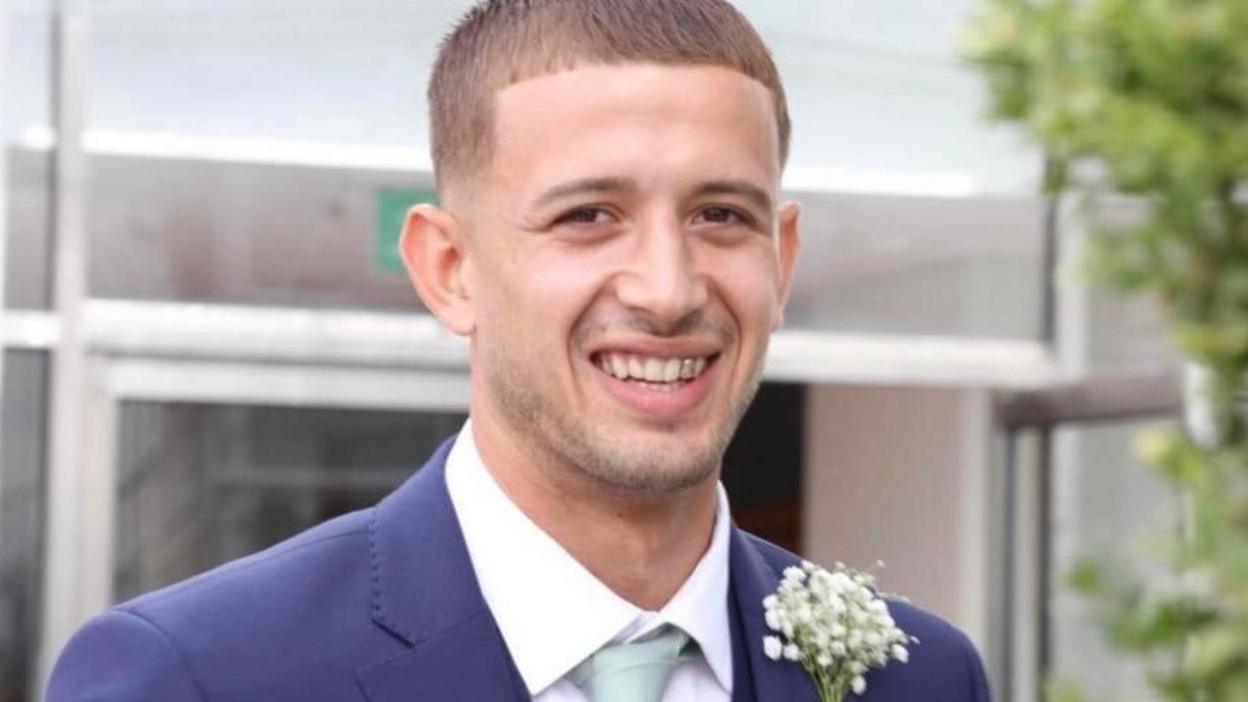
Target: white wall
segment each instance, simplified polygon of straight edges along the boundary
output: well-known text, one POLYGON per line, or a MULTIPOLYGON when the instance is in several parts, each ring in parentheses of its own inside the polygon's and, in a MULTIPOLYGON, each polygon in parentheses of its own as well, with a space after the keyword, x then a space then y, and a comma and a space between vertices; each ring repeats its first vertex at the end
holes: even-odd
POLYGON ((870 567, 878 558, 887 564, 879 576, 882 589, 902 594, 966 630, 984 653, 989 655, 990 595, 988 588, 991 546, 989 405, 984 390, 894 388, 873 386, 812 386, 808 396, 808 431, 804 493, 804 551, 813 559, 826 564, 840 560, 857 567, 870 567))

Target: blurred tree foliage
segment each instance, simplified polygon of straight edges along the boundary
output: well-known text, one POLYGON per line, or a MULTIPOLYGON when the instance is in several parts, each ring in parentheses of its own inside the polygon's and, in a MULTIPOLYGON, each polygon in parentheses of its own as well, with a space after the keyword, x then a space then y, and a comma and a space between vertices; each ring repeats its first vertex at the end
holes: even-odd
MULTIPOLYGON (((1045 180, 1047 190, 1080 192, 1090 203, 1111 192, 1136 199, 1144 215, 1130 226, 1094 226, 1086 261, 1093 276, 1126 293, 1151 293, 1162 306, 1181 351, 1210 374, 1208 390, 1188 402, 1201 402, 1213 421, 1207 435, 1175 431, 1141 437, 1140 455, 1181 492, 1186 519, 1181 533, 1164 551, 1174 577, 1112 581, 1097 564, 1082 565, 1071 579, 1078 588, 1094 594, 1107 608, 1107 631, 1117 647, 1143 656, 1152 666, 1152 680, 1164 699, 1191 702, 1248 701, 1248 425, 1238 400, 1248 366, 1248 35, 1248 0, 981 0, 966 40, 966 56, 987 78, 993 116, 1019 125, 1040 142, 1053 161, 1045 180)), ((1080 700, 1077 691, 1054 690, 1054 699, 1080 700)))

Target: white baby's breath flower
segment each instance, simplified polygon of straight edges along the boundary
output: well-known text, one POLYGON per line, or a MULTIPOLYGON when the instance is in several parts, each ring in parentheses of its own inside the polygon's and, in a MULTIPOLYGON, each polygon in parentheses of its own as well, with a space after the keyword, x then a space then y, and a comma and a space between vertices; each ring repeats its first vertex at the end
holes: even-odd
POLYGON ((779 614, 775 609, 767 609, 764 614, 765 622, 769 629, 773 631, 781 631, 781 622, 779 614))
POLYGON ((783 648, 783 644, 780 638, 775 636, 769 636, 764 638, 764 652, 767 657, 773 660, 779 660, 781 656, 783 648))
MULTIPOLYGON (((847 645, 852 649, 856 649, 860 647, 863 641, 863 633, 861 629, 858 628, 854 628, 849 631, 847 645)), ((861 626, 862 622, 853 622, 853 626, 861 626)))
POLYGON ((826 605, 832 614, 840 614, 846 611, 846 603, 837 593, 829 593, 825 599, 826 605))
POLYGON ((870 668, 881 667, 894 660, 904 663, 909 659, 908 646, 918 641, 898 628, 889 611, 887 601, 876 593, 874 575, 849 569, 839 563, 831 573, 808 561, 784 569, 777 591, 763 599, 765 624, 780 635, 763 637, 764 654, 770 659, 798 662, 812 675, 823 702, 842 702, 850 692, 862 694, 867 686, 866 674, 870 668))

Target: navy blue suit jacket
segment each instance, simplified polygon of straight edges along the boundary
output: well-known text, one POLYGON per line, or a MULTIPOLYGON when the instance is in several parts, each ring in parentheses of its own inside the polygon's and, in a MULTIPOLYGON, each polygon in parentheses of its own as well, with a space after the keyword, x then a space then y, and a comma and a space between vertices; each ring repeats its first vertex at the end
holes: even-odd
MULTIPOLYGON (((420 702, 529 700, 528 694, 481 594, 445 487, 444 470, 449 441, 405 484, 373 508, 336 518, 267 550, 115 607, 86 624, 64 649, 51 678, 45 702, 420 702)), ((761 602, 777 585, 783 568, 798 561, 797 557, 733 527, 730 542, 730 602, 734 663, 734 701, 817 702, 817 695, 805 672, 796 663, 771 661, 761 653, 765 627, 761 602)), ((903 602, 889 605, 900 627, 919 638, 908 664, 895 663, 869 674, 865 702, 988 702, 989 697, 980 659, 963 634, 933 616, 903 602)))

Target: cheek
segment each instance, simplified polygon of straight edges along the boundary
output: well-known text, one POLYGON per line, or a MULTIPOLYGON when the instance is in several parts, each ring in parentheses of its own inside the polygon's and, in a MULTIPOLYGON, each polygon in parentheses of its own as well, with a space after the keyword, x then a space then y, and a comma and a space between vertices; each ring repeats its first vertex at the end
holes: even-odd
POLYGON ((594 256, 559 250, 560 246, 554 245, 530 258, 529 265, 531 272, 528 276, 530 294, 547 302, 551 312, 560 316, 574 314, 587 303, 602 286, 604 280, 609 278, 609 269, 594 260, 594 256))
POLYGON ((528 349, 566 345, 571 330, 592 302, 608 276, 586 256, 572 255, 556 246, 546 246, 527 251, 510 251, 505 259, 500 258, 483 277, 483 313, 489 320, 489 326, 496 330, 495 339, 505 345, 528 349))
MULTIPOLYGON (((728 251, 713 257, 708 266, 716 289, 744 334, 748 336, 767 335, 778 315, 780 289, 778 258, 768 242, 763 245, 735 251, 728 251)), ((742 342, 749 343, 754 339, 746 338, 742 342)))

